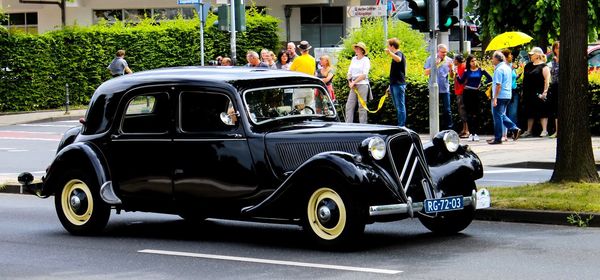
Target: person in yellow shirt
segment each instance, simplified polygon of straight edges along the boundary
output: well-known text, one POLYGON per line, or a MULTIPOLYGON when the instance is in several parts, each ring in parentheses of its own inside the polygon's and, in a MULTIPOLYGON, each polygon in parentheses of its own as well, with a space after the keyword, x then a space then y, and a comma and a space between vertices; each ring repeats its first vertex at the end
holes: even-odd
POLYGON ((301 50, 301 56, 295 58, 290 67, 290 71, 296 71, 304 73, 313 76, 315 75, 316 67, 316 62, 315 58, 310 55, 309 50, 313 47, 306 41, 301 41, 297 48, 301 50))
MULTIPOLYGON (((297 48, 301 50, 301 55, 295 58, 290 66, 290 70, 304 73, 308 75, 315 76, 316 70, 316 60, 309 54, 309 50, 313 47, 306 41, 301 41, 297 48)), ((310 88, 300 88, 302 89, 297 89, 293 95, 293 97, 295 104, 301 103, 314 109, 315 107, 314 93, 314 89, 310 88)))

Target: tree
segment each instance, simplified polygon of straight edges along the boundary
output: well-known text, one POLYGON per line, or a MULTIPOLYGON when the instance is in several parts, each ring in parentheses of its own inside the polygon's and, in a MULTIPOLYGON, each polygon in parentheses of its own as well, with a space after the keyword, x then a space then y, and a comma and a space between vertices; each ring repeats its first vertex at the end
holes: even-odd
POLYGON ((594 157, 591 142, 591 135, 589 129, 589 111, 590 97, 587 93, 588 82, 587 67, 587 45, 588 23, 587 19, 588 7, 583 0, 561 0, 560 12, 561 16, 560 26, 570 32, 563 32, 560 36, 560 72, 558 118, 561 125, 557 141, 556 162, 551 181, 575 181, 596 182, 600 181, 594 162, 594 157))
MULTIPOLYGON (((468 10, 479 16, 482 24, 482 41, 487 42, 496 35, 508 31, 521 31, 531 35, 534 39, 533 43, 543 48, 547 46, 549 42, 556 40, 560 34, 560 0, 470 0, 468 10)), ((600 25, 600 0, 587 0, 587 6, 585 2, 575 1, 588 8, 587 21, 589 25, 587 34, 590 40, 596 40, 600 25)))

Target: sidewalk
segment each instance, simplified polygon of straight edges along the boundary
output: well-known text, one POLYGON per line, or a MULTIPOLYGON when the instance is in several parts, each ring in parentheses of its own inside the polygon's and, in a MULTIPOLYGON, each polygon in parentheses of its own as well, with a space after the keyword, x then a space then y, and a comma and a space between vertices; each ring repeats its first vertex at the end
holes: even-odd
POLYGON ((18 113, 0 113, 0 126, 3 126, 36 122, 68 120, 73 119, 78 119, 84 116, 87 110, 83 109, 84 110, 73 110, 68 113, 70 114, 65 114, 65 111, 42 111, 38 112, 18 113))

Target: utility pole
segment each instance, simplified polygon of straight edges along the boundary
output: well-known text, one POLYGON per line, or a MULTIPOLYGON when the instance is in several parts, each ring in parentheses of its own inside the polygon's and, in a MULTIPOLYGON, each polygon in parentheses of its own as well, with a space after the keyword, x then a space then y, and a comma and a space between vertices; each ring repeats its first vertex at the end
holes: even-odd
POLYGON ((459 46, 459 51, 462 55, 465 51, 465 38, 466 31, 465 29, 466 25, 464 17, 464 0, 459 0, 459 35, 460 39, 459 46))
POLYGON ((384 49, 387 45, 388 31, 388 22, 389 12, 388 5, 388 1, 393 1, 391 0, 385 0, 381 1, 382 5, 384 5, 386 11, 383 23, 384 35, 384 49))
POLYGON ((235 14, 235 1, 242 1, 240 0, 230 0, 230 12, 231 16, 230 21, 231 19, 230 26, 230 35, 231 55, 232 65, 236 65, 236 59, 237 61, 236 52, 236 35, 235 14))
POLYGON ((438 24, 437 1, 428 1, 428 12, 430 32, 430 54, 431 64, 429 82, 429 116, 430 136, 432 137, 439 132, 439 86, 437 82, 437 33, 438 24))
POLYGON ((205 20, 204 15, 204 10, 205 8, 203 3, 199 3, 198 5, 197 3, 197 11, 199 16, 200 22, 200 36, 201 62, 201 66, 205 66, 205 54, 204 49, 205 51, 204 44, 204 24, 205 20))

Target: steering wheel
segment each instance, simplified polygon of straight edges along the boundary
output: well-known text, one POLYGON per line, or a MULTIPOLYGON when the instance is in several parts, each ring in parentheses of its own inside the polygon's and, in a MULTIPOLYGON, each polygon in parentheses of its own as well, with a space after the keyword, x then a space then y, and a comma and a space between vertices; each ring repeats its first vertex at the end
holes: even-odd
POLYGON ((305 106, 303 109, 299 110, 294 108, 291 112, 290 110, 290 115, 294 115, 301 114, 302 111, 306 111, 307 109, 309 110, 311 114, 315 114, 315 110, 311 107, 309 106, 305 106))

